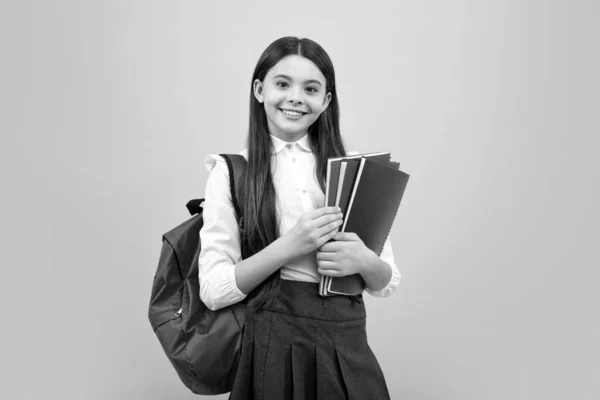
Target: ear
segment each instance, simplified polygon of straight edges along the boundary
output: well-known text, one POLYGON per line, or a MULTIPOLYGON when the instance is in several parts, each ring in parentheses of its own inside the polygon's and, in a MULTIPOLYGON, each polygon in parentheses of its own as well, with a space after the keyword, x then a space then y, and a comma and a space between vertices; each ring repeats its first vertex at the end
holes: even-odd
POLYGON ((263 103, 264 100, 262 92, 263 88, 262 83, 259 79, 256 79, 253 84, 253 89, 254 95, 257 100, 259 103, 263 103))
POLYGON ((322 111, 325 111, 329 104, 332 98, 332 96, 331 92, 328 92, 325 97, 324 100, 323 107, 322 111))

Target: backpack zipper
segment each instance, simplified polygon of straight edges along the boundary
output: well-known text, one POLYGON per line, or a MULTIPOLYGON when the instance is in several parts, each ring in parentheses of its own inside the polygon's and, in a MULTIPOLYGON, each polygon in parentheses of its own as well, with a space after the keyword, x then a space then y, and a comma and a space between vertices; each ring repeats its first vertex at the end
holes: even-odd
POLYGON ((175 315, 175 317, 179 317, 180 316, 182 312, 182 308, 180 308, 175 315))

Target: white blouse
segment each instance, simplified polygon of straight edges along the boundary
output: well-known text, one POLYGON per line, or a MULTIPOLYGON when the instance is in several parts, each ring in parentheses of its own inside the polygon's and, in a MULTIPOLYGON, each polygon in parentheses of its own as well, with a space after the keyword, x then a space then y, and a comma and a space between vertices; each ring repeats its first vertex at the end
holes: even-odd
MULTIPOLYGON (((199 260, 200 299, 209 309, 216 310, 243 300, 246 296, 237 286, 235 276, 235 265, 241 261, 240 237, 231 198, 229 182, 229 173, 225 160, 217 154, 208 155, 204 162, 209 174, 206 186, 203 210, 203 226, 200 231, 200 239, 202 244, 199 260)), ((276 205, 280 236, 292 229, 303 214, 324 206, 324 194, 319 185, 316 176, 316 162, 311 150, 307 135, 295 142, 289 143, 271 135, 274 146, 271 161, 271 170, 276 193, 276 205)), ((281 279, 319 283, 321 276, 317 271, 316 250, 291 260, 280 268, 281 279)), ((364 289, 373 296, 386 297, 392 294, 399 285, 401 275, 395 263, 389 236, 379 257, 392 268, 392 278, 382 290, 375 291, 368 288, 364 289)), ((247 159, 248 155, 246 149, 239 153, 247 159)))

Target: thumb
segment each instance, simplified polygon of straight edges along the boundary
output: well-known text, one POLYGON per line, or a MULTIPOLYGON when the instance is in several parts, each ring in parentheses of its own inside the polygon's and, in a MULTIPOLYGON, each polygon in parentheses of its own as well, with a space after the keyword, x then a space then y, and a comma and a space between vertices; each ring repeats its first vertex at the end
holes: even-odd
POLYGON ((334 240, 343 241, 351 241, 353 238, 352 234, 348 232, 339 232, 334 236, 334 240))

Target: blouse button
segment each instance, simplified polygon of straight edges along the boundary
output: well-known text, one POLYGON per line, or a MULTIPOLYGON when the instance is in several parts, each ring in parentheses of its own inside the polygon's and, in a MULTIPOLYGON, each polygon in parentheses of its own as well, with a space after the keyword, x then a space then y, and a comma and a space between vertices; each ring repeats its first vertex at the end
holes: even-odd
POLYGON ((296 160, 296 158, 294 158, 293 157, 292 162, 295 162, 296 160))
POLYGON ((306 191, 308 190, 304 189, 303 188, 302 193, 306 194, 308 192, 306 191))

